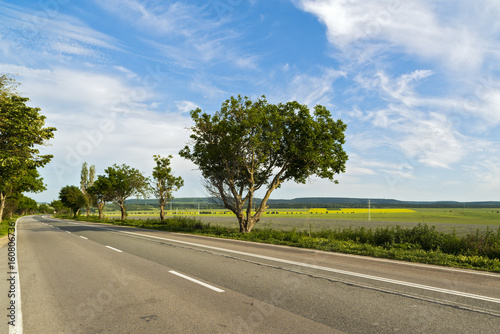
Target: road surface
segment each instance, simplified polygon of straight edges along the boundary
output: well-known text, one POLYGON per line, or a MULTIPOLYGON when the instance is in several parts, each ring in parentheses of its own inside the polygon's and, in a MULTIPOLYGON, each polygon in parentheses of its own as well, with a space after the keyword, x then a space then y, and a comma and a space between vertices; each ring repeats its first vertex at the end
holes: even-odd
MULTIPOLYGON (((285 247, 89 223, 82 223, 38 216, 19 218, 17 230, 16 248, 20 282, 20 301, 14 315, 22 315, 23 333, 255 333, 497 333, 500 326, 500 274, 495 274, 285 247)), ((7 279, 2 281, 2 304, 7 321, 10 283, 7 279)), ((2 332, 20 328, 21 324, 12 327, 4 321, 2 332)), ((9 279, 6 259, 0 268, 9 279)), ((8 259, 8 248, 4 246, 1 256, 8 259)))

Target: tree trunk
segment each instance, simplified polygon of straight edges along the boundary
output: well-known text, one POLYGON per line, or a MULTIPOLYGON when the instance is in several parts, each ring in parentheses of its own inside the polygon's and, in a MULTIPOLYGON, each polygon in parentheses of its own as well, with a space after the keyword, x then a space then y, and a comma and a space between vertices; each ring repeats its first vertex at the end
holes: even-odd
POLYGON ((126 217, 126 208, 124 204, 120 204, 121 214, 121 221, 124 221, 126 217))
POLYGON ((2 221, 3 217, 3 213, 5 205, 6 196, 2 193, 0 193, 0 224, 2 221))
POLYGON ((242 212, 241 215, 239 217, 240 233, 250 233, 255 224, 259 221, 259 219, 255 219, 252 217, 248 220, 245 216, 244 217, 242 212))
POLYGON ((97 206, 98 206, 99 218, 101 221, 103 218, 103 211, 104 203, 98 203, 97 206))
POLYGON ((164 207, 167 203, 167 199, 165 197, 161 196, 160 196, 159 200, 160 214, 160 218, 161 222, 163 222, 165 218, 165 212, 164 207))
POLYGON ((164 206, 160 206, 160 218, 161 222, 163 222, 165 218, 165 215, 164 206))

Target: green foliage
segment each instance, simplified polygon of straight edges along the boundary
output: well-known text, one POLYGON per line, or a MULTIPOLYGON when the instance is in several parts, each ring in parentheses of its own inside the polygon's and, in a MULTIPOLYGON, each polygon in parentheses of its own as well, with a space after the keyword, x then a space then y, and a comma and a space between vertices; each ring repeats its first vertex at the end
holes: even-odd
POLYGON ((41 213, 48 214, 46 213, 51 213, 54 211, 49 207, 50 206, 46 204, 42 204, 38 206, 38 211, 41 213))
POLYGON ((15 212, 20 215, 33 214, 37 211, 38 207, 37 202, 34 200, 26 196, 22 195, 21 196, 18 203, 17 208, 15 212))
POLYGON ((44 145, 47 140, 53 138, 53 132, 57 129, 50 127, 43 128, 46 117, 40 114, 40 109, 30 107, 26 105, 28 98, 12 95, 1 99, 0 106, 1 117, 0 122, 0 163, 1 171, 7 173, 19 168, 24 169, 31 169, 45 166, 51 159, 53 155, 40 155, 40 152, 36 145, 44 145))
POLYGON ((1 222, 0 223, 0 237, 2 237, 8 235, 8 230, 10 226, 8 225, 12 222, 15 222, 16 219, 14 218, 10 218, 12 219, 6 219, 1 222))
POLYGON ((267 102, 264 96, 255 101, 240 96, 230 98, 223 103, 221 109, 212 116, 197 109, 190 112, 195 125, 191 128, 193 144, 192 148, 186 146, 179 154, 197 165, 206 181, 206 187, 211 195, 222 200, 226 208, 232 211, 238 218, 241 232, 249 232, 267 207, 266 203, 272 191, 289 179, 304 184, 309 176, 314 175, 337 182, 333 176, 345 171, 345 164, 348 158, 342 146, 345 142, 344 133, 346 126, 341 120, 334 121, 326 108, 319 105, 315 107, 312 116, 307 106, 294 101, 275 105, 267 102), (255 192, 262 188, 266 189, 265 196, 252 217, 252 210, 255 192))
POLYGON ((149 180, 138 170, 124 164, 120 166, 115 164, 111 167, 108 167, 105 171, 106 175, 101 179, 104 184, 105 182, 106 192, 107 198, 119 205, 122 213, 121 219, 124 220, 126 216, 126 211, 125 200, 129 197, 133 195, 146 197, 150 190, 149 185, 149 180), (106 181, 103 180, 104 177, 106 181))
POLYGON ((15 86, 17 86, 17 84, 14 79, 5 74, 1 74, 0 77, 0 99, 15 94, 15 86))
POLYGON ((94 183, 88 189, 88 193, 89 195, 97 206, 99 212, 99 216, 102 220, 103 216, 103 210, 106 202, 113 200, 113 196, 111 184, 110 180, 106 176, 99 175, 94 183))
POLYGON ((153 155, 156 166, 154 167, 152 175, 154 180, 151 185, 151 188, 154 195, 158 200, 160 208, 160 218, 163 222, 165 216, 164 207, 167 203, 169 201, 173 199, 173 192, 176 191, 184 185, 184 180, 180 177, 175 177, 172 172, 172 168, 170 166, 170 160, 172 159, 172 155, 163 158, 158 155, 153 155))
POLYGON ((56 213, 60 214, 61 213, 65 213, 67 212, 69 208, 65 207, 63 203, 59 200, 53 200, 50 204, 51 208, 52 206, 56 212, 56 213))
POLYGON ((45 116, 41 115, 39 108, 32 108, 27 105, 29 99, 15 94, 12 88, 14 81, 5 75, 0 75, 0 222, 2 218, 5 201, 8 197, 25 192, 38 192, 45 189, 42 179, 36 169, 42 167, 49 163, 53 156, 40 154, 38 146, 45 145, 47 140, 53 138, 56 129, 52 127, 45 127, 45 116))
POLYGON ((74 186, 64 186, 60 191, 59 196, 60 200, 64 206, 69 208, 73 211, 74 217, 77 217, 79 211, 81 207, 83 207, 86 203, 86 199, 82 191, 78 187, 74 186))

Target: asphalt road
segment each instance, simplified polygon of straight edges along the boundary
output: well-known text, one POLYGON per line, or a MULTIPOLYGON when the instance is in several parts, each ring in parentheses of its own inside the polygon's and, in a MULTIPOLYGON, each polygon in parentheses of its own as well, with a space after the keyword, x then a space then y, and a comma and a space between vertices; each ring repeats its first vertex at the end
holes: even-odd
MULTIPOLYGON (((87 223, 79 223, 37 216, 21 218, 18 223, 17 248, 20 280, 21 308, 24 333, 329 333, 498 333, 500 326, 500 275, 496 274, 454 269, 277 246, 87 223)), ((2 308, 7 315, 9 281, 5 280, 0 285, 2 308)), ((1 261, 0 270, 7 273, 6 261, 1 261)), ((7 247, 2 247, 0 256, 7 258, 7 247)), ((9 327, 6 323, 0 329, 8 333, 9 327)))

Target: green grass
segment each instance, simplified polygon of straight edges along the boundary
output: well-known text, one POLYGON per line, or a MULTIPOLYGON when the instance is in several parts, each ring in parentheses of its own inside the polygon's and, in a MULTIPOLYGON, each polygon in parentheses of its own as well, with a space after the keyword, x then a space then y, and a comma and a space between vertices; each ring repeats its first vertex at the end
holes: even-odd
POLYGON ((8 233, 8 225, 10 221, 11 220, 3 220, 0 226, 0 237, 6 236, 8 233))
MULTIPOLYGON (((464 209, 454 208, 443 208, 437 209, 429 208, 421 209, 417 208, 411 213, 371 213, 371 221, 415 222, 416 223, 454 223, 471 224, 500 225, 500 208, 468 208, 464 209)), ((325 214, 313 213, 307 213, 307 209, 274 209, 270 208, 264 216, 269 218, 274 217, 301 218, 315 218, 339 220, 368 220, 368 215, 364 213, 329 213, 325 214), (277 214, 269 214, 274 211, 277 214), (286 212, 295 212, 293 214, 286 212)), ((191 215, 202 217, 220 217, 235 216, 232 214, 224 213, 228 210, 216 209, 205 210, 199 210, 202 214, 198 214, 198 210, 179 210, 183 216, 191 215), (212 214, 203 214, 208 211, 215 212, 212 214)), ((159 210, 146 210, 144 211, 132 211, 128 212, 129 217, 159 217, 159 210)), ((120 211, 109 211, 104 213, 110 217, 120 216, 120 211)), ((176 210, 167 211, 167 215, 175 215, 176 210)))
POLYGON ((1 222, 0 227, 0 237, 3 237, 7 235, 8 234, 8 230, 10 222, 15 222, 17 218, 15 217, 14 217, 10 219, 5 219, 1 222))
MULTIPOLYGON (((446 233, 455 233, 460 236, 474 233, 478 230, 485 232, 488 228, 494 229, 500 225, 500 209, 470 208, 464 208, 417 209, 412 213, 392 213, 388 214, 378 213, 372 213, 372 221, 367 221, 367 214, 360 213, 350 214, 307 214, 307 209, 302 209, 303 214, 284 214, 293 210, 300 212, 296 209, 275 209, 269 208, 268 212, 278 212, 278 214, 272 214, 264 215, 261 220, 255 227, 260 228, 269 228, 277 230, 289 231, 293 230, 317 232, 327 229, 344 228, 379 228, 399 226, 406 228, 412 228, 420 224, 435 226, 438 231, 446 233)), ((204 223, 230 228, 237 226, 237 222, 234 214, 223 214, 224 210, 212 210, 216 214, 197 214, 197 210, 191 210, 189 214, 182 215, 198 218, 204 223)), ((128 219, 139 219, 158 218, 160 214, 156 211, 130 211, 128 219)), ((110 218, 120 218, 120 211, 104 213, 110 218)), ((170 213, 171 217, 178 217, 170 213)))
MULTIPOLYGON (((454 233, 444 233, 425 224, 419 224, 411 228, 402 228, 398 226, 374 228, 367 228, 363 227, 328 229, 313 232, 292 230, 286 231, 267 228, 256 228, 251 233, 241 234, 236 228, 204 223, 199 219, 188 217, 174 217, 161 222, 157 219, 129 219, 122 222, 118 220, 107 219, 102 222, 110 224, 186 233, 267 243, 353 254, 386 258, 406 261, 489 271, 500 272, 500 227, 496 230, 488 229, 461 236, 454 233)), ((79 217, 79 220, 99 221, 94 217, 79 217)))

